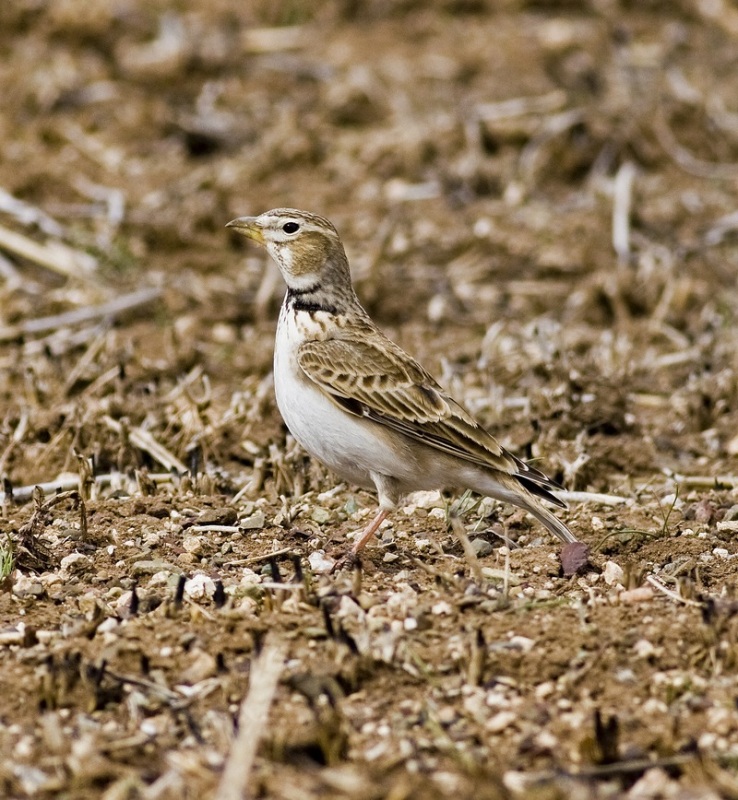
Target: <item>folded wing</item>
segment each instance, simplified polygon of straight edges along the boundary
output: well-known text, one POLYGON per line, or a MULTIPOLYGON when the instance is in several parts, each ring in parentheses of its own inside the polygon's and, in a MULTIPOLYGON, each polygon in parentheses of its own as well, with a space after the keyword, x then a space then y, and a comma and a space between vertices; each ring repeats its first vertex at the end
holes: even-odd
POLYGON ((322 389, 333 401, 352 414, 365 417, 436 449, 486 469, 495 470, 515 477, 530 491, 559 505, 564 505, 546 490, 558 486, 541 472, 504 450, 494 438, 478 424, 468 412, 445 393, 429 373, 399 347, 374 330, 368 328, 357 334, 343 330, 339 336, 323 341, 304 342, 298 353, 298 363, 308 377, 322 389), (350 373, 339 365, 352 364, 350 373))

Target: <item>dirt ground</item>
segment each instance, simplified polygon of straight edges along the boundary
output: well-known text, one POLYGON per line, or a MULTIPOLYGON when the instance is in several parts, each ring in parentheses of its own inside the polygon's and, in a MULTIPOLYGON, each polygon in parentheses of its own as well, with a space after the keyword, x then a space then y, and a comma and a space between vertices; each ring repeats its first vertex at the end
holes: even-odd
POLYGON ((738 798, 738 290, 738 8, 728 1, 524 0, 149 1, 15 0, 0 4, 0 617, 0 796, 11 798, 197 799, 234 797, 220 784, 229 757, 242 766, 249 796, 265 798, 738 798), (328 215, 344 238, 359 295, 382 329, 416 356, 510 449, 560 480, 571 502, 561 515, 591 551, 575 575, 565 574, 560 545, 523 513, 487 500, 429 493, 409 498, 367 550, 361 570, 325 574, 323 567, 375 509, 375 496, 344 485, 304 454, 286 432, 275 405, 270 375, 274 329, 284 285, 264 253, 223 229, 227 220, 281 205, 328 215), (480 558, 468 559, 451 525, 459 518, 480 558))

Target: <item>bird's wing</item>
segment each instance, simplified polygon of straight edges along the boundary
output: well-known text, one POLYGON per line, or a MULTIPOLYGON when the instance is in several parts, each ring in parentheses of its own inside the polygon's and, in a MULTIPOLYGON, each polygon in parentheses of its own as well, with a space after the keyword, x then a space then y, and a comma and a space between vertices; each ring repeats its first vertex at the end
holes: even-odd
POLYGON ((431 447, 485 468, 497 470, 522 479, 525 484, 551 488, 558 486, 542 473, 509 453, 457 403, 447 395, 423 367, 383 335, 368 328, 353 332, 343 330, 334 338, 322 341, 309 341, 300 346, 297 357, 298 363, 309 379, 319 386, 331 399, 347 412, 370 419, 431 447))

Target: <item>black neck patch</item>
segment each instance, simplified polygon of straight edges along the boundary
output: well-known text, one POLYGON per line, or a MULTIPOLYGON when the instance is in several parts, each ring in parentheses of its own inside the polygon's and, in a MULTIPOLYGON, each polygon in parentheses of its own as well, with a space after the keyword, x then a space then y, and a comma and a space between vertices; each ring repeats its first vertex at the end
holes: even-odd
POLYGON ((317 293, 320 285, 316 285, 305 289, 296 289, 288 288, 285 303, 292 309, 296 311, 305 311, 309 313, 313 313, 321 311, 330 314, 335 315, 339 312, 336 306, 328 302, 319 302, 317 299, 317 293))

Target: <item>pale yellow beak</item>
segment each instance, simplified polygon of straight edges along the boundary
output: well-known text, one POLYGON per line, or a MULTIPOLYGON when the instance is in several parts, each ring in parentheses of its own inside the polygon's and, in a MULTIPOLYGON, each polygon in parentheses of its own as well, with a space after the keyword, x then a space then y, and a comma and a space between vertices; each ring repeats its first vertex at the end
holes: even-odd
POLYGON ((233 228, 243 235, 261 245, 265 245, 265 241, 261 226, 258 222, 256 217, 239 217, 227 223, 226 227, 233 228))

